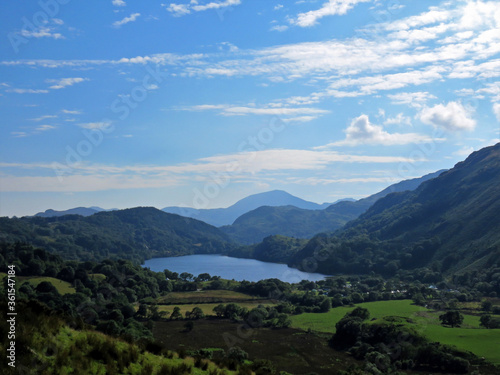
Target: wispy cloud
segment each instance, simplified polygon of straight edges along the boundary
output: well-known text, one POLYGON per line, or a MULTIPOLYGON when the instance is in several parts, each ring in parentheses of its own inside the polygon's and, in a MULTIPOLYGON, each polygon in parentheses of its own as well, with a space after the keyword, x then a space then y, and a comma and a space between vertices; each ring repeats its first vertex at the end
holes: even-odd
POLYGON ((42 125, 38 126, 35 130, 38 131, 43 131, 41 132, 46 131, 56 129, 56 126, 52 125, 42 125))
POLYGON ((291 20, 290 22, 295 25, 302 27, 310 27, 315 25, 319 19, 328 16, 340 15, 344 15, 356 5, 359 3, 370 2, 373 0, 330 0, 325 2, 320 9, 309 11, 305 13, 300 13, 296 18, 291 20))
POLYGON ((115 6, 126 6, 126 4, 124 0, 112 0, 112 4, 115 6))
POLYGON ((65 88, 81 82, 88 81, 88 79, 86 78, 77 77, 73 78, 69 78, 51 79, 47 79, 46 81, 47 83, 51 83, 54 84, 48 88, 55 90, 56 90, 65 88))
POLYGON ((81 123, 77 125, 80 127, 86 129, 106 129, 112 125, 112 123, 110 122, 91 122, 89 123, 81 123))
POLYGON ((42 121, 48 119, 55 118, 59 117, 56 115, 44 115, 36 118, 30 119, 33 121, 38 121, 36 122, 42 121))
MULTIPOLYGON (((228 116, 257 115, 291 116, 306 115, 321 115, 330 113, 330 111, 318 108, 304 107, 292 107, 270 106, 266 107, 219 105, 212 105, 206 104, 204 105, 198 105, 180 108, 180 110, 191 111, 203 111, 214 110, 218 111, 221 115, 228 116)), ((313 119, 309 117, 308 120, 313 119)), ((305 118, 301 119, 305 121, 305 118)), ((299 121, 297 117, 295 118, 299 121)))
POLYGON ((426 102, 432 99, 437 99, 436 97, 428 92, 400 92, 402 93, 390 94, 389 93, 388 97, 392 102, 393 104, 406 105, 417 108, 422 108, 426 102))
POLYGON ((61 112, 65 114, 76 115, 82 114, 82 111, 76 110, 70 110, 62 109, 61 112))
POLYGON ((30 30, 26 29, 21 30, 20 35, 26 38, 45 38, 60 39, 64 39, 64 37, 61 33, 57 32, 55 32, 55 29, 47 26, 48 27, 41 27, 37 29, 30 30))
POLYGON ((113 27, 118 28, 128 23, 136 21, 138 17, 142 16, 141 15, 140 13, 134 13, 127 17, 126 17, 119 21, 114 22, 112 25, 113 27))
POLYGON ((301 170, 324 171, 329 174, 328 168, 335 163, 390 164, 405 162, 414 162, 414 159, 395 156, 382 156, 341 154, 335 151, 320 150, 273 149, 268 150, 213 156, 200 159, 193 163, 189 163, 165 166, 159 165, 139 165, 127 166, 97 165, 80 163, 69 167, 62 164, 46 163, 10 163, 0 162, 0 168, 5 169, 0 187, 0 191, 5 192, 11 191, 24 192, 64 192, 97 191, 114 189, 149 188, 181 185, 194 178, 200 181, 210 180, 211 173, 227 173, 237 167, 237 172, 231 173, 231 178, 233 182, 247 181, 255 178, 255 174, 265 174, 266 178, 272 178, 273 174, 282 181, 285 176, 294 177, 296 172, 301 170), (29 169, 33 170, 30 176, 18 177, 7 173, 9 169, 29 169), (54 174, 54 167, 63 176, 62 181, 54 174))
POLYGON ((50 91, 49 90, 41 89, 27 89, 15 88, 11 88, 13 89, 9 89, 5 91, 8 92, 20 94, 46 94, 50 91))
POLYGON ((190 4, 180 4, 176 3, 164 4, 160 4, 164 7, 171 13, 175 16, 178 17, 190 14, 192 12, 199 12, 209 10, 217 10, 223 8, 240 5, 242 0, 228 0, 210 1, 203 4, 200 4, 198 0, 191 0, 190 4))

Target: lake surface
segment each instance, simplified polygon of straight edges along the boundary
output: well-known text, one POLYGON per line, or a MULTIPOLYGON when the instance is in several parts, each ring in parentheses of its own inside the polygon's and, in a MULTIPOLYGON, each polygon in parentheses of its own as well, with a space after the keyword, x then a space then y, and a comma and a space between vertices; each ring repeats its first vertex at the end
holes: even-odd
POLYGON ((288 283, 297 283, 302 280, 317 281, 324 279, 325 275, 314 273, 303 272, 283 264, 263 262, 257 260, 236 258, 220 255, 191 255, 187 256, 149 259, 142 266, 147 267, 156 272, 161 272, 165 269, 178 273, 187 272, 196 276, 202 273, 208 273, 212 276, 219 276, 225 279, 240 281, 244 280, 251 281, 257 281, 272 278, 276 278, 288 283))

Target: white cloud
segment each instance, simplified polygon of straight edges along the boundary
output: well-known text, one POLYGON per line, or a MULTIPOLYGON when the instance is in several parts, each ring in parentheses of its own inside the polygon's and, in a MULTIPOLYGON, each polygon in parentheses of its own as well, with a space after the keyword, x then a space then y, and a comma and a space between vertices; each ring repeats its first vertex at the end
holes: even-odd
POLYGON ((495 115, 498 122, 500 122, 500 103, 494 103, 493 106, 493 112, 495 115))
POLYGON ((65 114, 77 115, 82 114, 82 111, 76 110, 68 110, 64 109, 60 111, 65 114))
POLYGON ((115 6, 126 6, 126 4, 124 0, 112 0, 112 4, 115 6))
POLYGON ((241 0, 234 0, 212 1, 205 4, 199 4, 197 0, 193 0, 188 4, 178 4, 174 3, 166 4, 160 4, 164 7, 175 16, 178 17, 183 16, 189 14, 193 11, 198 12, 209 10, 215 10, 228 7, 239 5, 241 4, 241 0))
POLYGON ((291 23, 301 27, 310 27, 316 25, 318 20, 326 16, 340 15, 344 15, 356 5, 359 3, 368 2, 373 0, 330 0, 325 2, 320 9, 310 11, 305 13, 301 13, 297 15, 296 19, 290 20, 291 23))
POLYGON ((21 30, 20 35, 26 38, 47 38, 60 39, 64 39, 64 36, 60 33, 54 32, 54 29, 50 27, 40 27, 39 29, 33 30, 29 30, 25 29, 21 30))
MULTIPOLYGON (((25 132, 11 132, 10 134, 15 137, 18 138, 20 138, 28 136, 29 135, 25 132)), ((0 188, 1 190, 1 186, 0 188)))
POLYGON ((411 119, 403 114, 404 113, 400 113, 394 117, 389 117, 384 120, 384 124, 387 125, 394 125, 392 124, 401 125, 405 125, 412 126, 411 119))
POLYGON ((451 101, 447 105, 439 104, 433 107, 426 107, 420 112, 419 117, 422 122, 436 127, 440 127, 450 131, 460 131, 464 130, 471 131, 475 129, 476 125, 476 121, 471 118, 471 113, 460 103, 451 101))
POLYGON ((114 22, 112 25, 113 27, 118 28, 125 24, 136 21, 137 18, 142 14, 138 13, 134 13, 127 17, 126 17, 119 21, 114 22))
POLYGON ((74 78, 69 78, 51 79, 47 79, 46 82, 48 83, 52 83, 54 84, 48 88, 56 90, 58 89, 62 89, 66 87, 71 86, 75 84, 83 82, 89 80, 86 78, 76 77, 74 78))
POLYGON ((289 27, 285 25, 277 25, 272 27, 271 26, 270 31, 274 31, 283 32, 287 30, 288 30, 289 27))
POLYGON ((55 118, 59 117, 56 115, 42 115, 44 116, 39 116, 41 117, 30 119, 33 121, 42 121, 46 119, 55 118))
POLYGON ((352 120, 352 121, 345 131, 346 135, 345 139, 341 141, 332 143, 323 147, 340 146, 354 146, 366 144, 371 145, 402 145, 414 143, 421 143, 431 141, 431 138, 425 135, 413 133, 389 133, 384 130, 382 126, 376 125, 371 123, 367 115, 362 115, 352 120))
POLYGON ((15 93, 22 94, 26 94, 24 93, 33 94, 45 94, 49 92, 48 90, 42 89, 28 89, 12 88, 14 89, 9 89, 5 91, 15 93))
POLYGON ((82 123, 78 124, 79 127, 87 129, 105 129, 111 126, 111 122, 94 122, 90 123, 82 123))
MULTIPOLYGON (((321 115, 330 113, 330 111, 317 108, 305 107, 284 107, 276 106, 266 107, 219 105, 196 105, 196 106, 180 108, 181 110, 194 111, 219 110, 221 115, 228 116, 257 115, 293 116, 306 115, 321 115)), ((303 116, 301 120, 306 120, 303 116)), ((308 117, 309 121, 312 118, 308 117)))
POLYGON ((50 125, 41 125, 39 126, 34 130, 39 131, 44 131, 56 129, 56 126, 50 125))
POLYGON ((167 7, 167 11, 171 12, 174 16, 178 17, 189 14, 191 13, 189 4, 176 4, 172 3, 167 7))
POLYGON ((417 108, 421 108, 427 101, 432 99, 436 99, 436 97, 428 92, 400 92, 402 93, 390 94, 389 93, 388 98, 390 98, 393 104, 406 105, 417 108))
POLYGON ((297 116, 299 117, 295 117, 282 119, 283 122, 288 123, 292 123, 296 122, 303 123, 312 121, 318 118, 318 116, 297 116))

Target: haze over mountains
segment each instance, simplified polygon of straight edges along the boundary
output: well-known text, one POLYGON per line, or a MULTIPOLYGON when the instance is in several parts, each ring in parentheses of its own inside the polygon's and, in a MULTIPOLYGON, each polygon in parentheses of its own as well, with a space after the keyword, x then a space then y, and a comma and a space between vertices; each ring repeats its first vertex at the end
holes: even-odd
POLYGON ((240 216, 248 212, 263 206, 293 206, 301 209, 310 210, 319 210, 324 209, 334 203, 327 203, 319 204, 301 199, 281 190, 275 190, 249 196, 240 200, 230 207, 213 209, 200 209, 172 206, 174 207, 166 207, 162 209, 163 211, 197 219, 218 227, 232 224, 240 216))
POLYGON ((391 193, 415 189, 423 182, 438 176, 445 170, 441 170, 421 177, 396 183, 377 193, 357 201, 342 201, 329 205, 324 209, 310 210, 291 205, 273 207, 266 205, 241 215, 232 225, 220 227, 227 235, 237 243, 249 245, 260 242, 266 237, 272 235, 281 235, 300 238, 310 238, 319 233, 326 232, 333 232, 364 212, 379 199, 391 193))

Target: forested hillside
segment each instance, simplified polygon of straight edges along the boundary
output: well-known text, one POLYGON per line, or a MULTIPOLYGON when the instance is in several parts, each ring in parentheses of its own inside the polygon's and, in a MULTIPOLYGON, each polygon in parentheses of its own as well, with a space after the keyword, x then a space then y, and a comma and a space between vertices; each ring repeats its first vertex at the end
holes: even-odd
POLYGON ((500 221, 497 216, 500 211, 500 144, 473 153, 463 162, 459 163, 452 169, 431 180, 424 183, 415 191, 390 194, 376 202, 367 212, 348 224, 340 233, 333 237, 313 239, 291 259, 291 263, 299 267, 304 267, 305 262, 314 261, 315 254, 324 253, 324 260, 317 263, 318 271, 332 273, 344 272, 361 273, 373 271, 386 274, 394 274, 400 269, 412 269, 420 267, 428 267, 437 272, 465 271, 494 266, 500 262, 500 221))
POLYGON ((40 217, 8 218, 0 218, 0 242, 20 242, 29 243, 60 254, 67 259, 84 260, 100 260, 109 258, 133 260, 139 262, 152 257, 194 254, 221 253, 233 248, 226 235, 213 226, 197 220, 166 213, 154 208, 141 207, 137 208, 108 212, 100 212, 88 217, 73 215, 45 218, 40 217))

